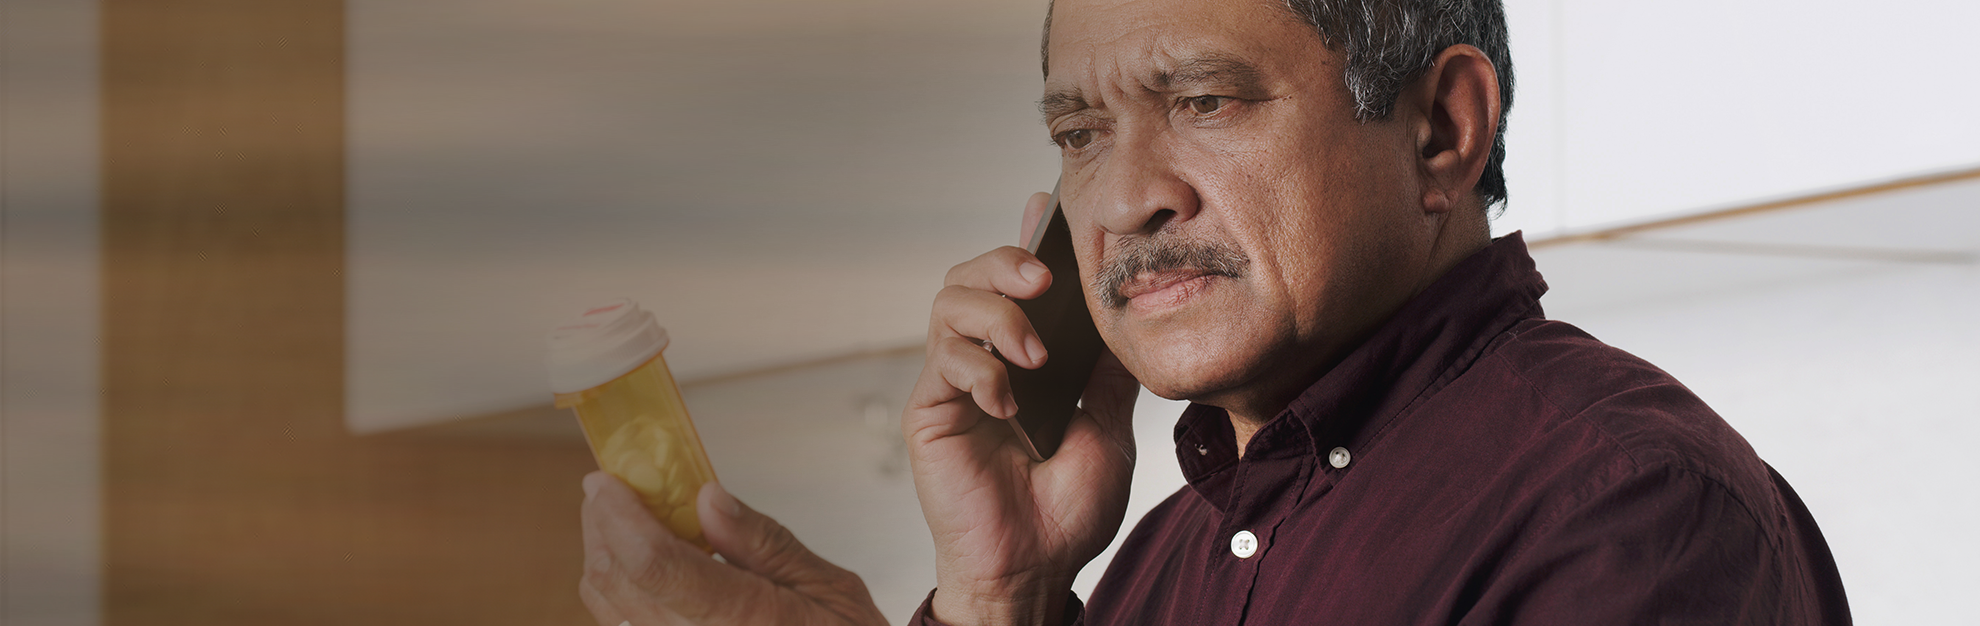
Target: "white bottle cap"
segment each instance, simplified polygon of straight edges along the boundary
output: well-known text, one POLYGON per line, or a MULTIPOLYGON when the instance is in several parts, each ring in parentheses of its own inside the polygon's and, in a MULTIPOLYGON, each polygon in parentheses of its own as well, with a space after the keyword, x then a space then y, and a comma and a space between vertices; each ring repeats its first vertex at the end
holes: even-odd
POLYGON ((549 336, 549 372, 552 391, 560 394, 578 392, 607 383, 636 369, 666 348, 669 342, 668 336, 651 312, 642 309, 630 299, 620 299, 589 309, 574 319, 555 327, 549 336))

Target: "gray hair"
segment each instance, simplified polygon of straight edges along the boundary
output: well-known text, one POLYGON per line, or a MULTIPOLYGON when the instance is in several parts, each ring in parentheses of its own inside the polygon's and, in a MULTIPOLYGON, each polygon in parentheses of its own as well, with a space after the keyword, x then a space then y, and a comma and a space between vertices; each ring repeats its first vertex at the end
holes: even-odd
MULTIPOLYGON (((1439 53, 1453 45, 1468 44, 1480 49, 1494 66, 1498 78, 1501 109, 1491 151, 1475 190, 1488 208, 1502 210, 1508 195, 1503 171, 1505 122, 1513 101, 1514 75, 1503 8, 1499 0, 1284 0, 1288 9, 1314 27, 1328 47, 1346 53, 1345 83, 1357 104, 1356 118, 1363 121, 1384 119, 1391 115, 1400 92, 1433 66, 1439 53)), ((1049 5, 1044 27, 1046 41, 1041 41, 1041 62, 1046 61, 1052 11, 1049 5)))
POLYGON ((1514 77, 1504 13, 1500 0, 1285 0, 1289 9, 1316 28, 1327 46, 1343 51, 1347 58, 1344 80, 1357 105, 1357 118, 1363 121, 1388 118, 1401 91, 1433 66, 1439 53, 1453 45, 1468 44, 1481 50, 1494 67, 1498 78, 1501 111, 1490 154, 1475 189, 1488 208, 1503 204, 1508 198, 1503 170, 1506 117, 1513 103, 1514 77))

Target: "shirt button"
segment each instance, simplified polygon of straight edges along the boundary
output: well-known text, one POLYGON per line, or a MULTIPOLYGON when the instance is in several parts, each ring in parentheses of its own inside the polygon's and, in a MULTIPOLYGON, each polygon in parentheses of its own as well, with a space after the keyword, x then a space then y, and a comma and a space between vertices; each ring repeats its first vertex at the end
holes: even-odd
POLYGON ((1350 452, 1345 447, 1336 447, 1331 450, 1329 454, 1329 462, 1331 466, 1337 469, 1342 469, 1349 465, 1351 458, 1350 452))
POLYGON ((1240 559, 1248 558, 1256 553, 1258 549, 1257 537, 1249 530, 1241 530, 1234 535, 1231 541, 1231 552, 1240 559))

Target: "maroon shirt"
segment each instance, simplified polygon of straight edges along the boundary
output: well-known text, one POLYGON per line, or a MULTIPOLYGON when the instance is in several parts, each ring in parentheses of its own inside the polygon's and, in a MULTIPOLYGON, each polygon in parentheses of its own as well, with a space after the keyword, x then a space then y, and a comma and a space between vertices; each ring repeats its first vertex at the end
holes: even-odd
MULTIPOLYGON (((1538 299, 1547 288, 1516 233, 1462 262, 1415 299, 1253 436, 1241 460, 1226 412, 1200 404, 1187 408, 1174 432, 1187 486, 1148 513, 1125 540, 1079 619, 1084 624, 1850 624, 1840 578, 1821 532, 1794 492, 1721 418, 1668 374, 1565 323, 1544 319, 1538 299)), ((924 604, 915 623, 935 624, 924 604)))

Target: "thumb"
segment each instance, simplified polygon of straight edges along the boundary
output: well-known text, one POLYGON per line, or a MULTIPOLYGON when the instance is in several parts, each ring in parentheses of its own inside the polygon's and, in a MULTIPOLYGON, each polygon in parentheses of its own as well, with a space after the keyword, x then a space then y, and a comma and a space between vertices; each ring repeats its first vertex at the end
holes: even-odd
POLYGON ((698 511, 705 538, 728 563, 757 574, 783 586, 795 586, 840 574, 845 571, 812 553, 787 529, 773 519, 744 505, 714 481, 703 486, 698 496, 698 511))

